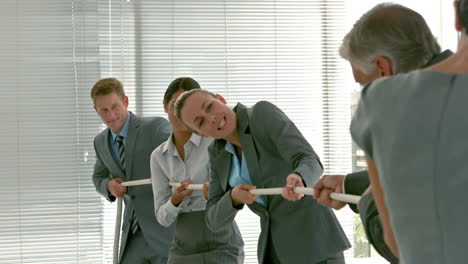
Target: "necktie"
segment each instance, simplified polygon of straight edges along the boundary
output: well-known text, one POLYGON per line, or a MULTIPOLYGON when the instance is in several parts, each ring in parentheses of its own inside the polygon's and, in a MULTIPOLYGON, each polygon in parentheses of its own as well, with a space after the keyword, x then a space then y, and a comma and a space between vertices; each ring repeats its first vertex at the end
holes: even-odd
MULTIPOLYGON (((125 159, 125 148, 123 140, 125 138, 120 135, 117 135, 116 140, 118 147, 119 157, 124 171, 124 173, 126 168, 125 159)), ((132 212, 131 221, 131 230, 134 235, 138 229, 138 222, 136 218, 135 211, 132 212)))
POLYGON ((117 135, 116 140, 118 147, 119 156, 121 163, 122 167, 124 170, 125 172, 125 148, 124 143, 123 141, 124 137, 120 135, 117 135))

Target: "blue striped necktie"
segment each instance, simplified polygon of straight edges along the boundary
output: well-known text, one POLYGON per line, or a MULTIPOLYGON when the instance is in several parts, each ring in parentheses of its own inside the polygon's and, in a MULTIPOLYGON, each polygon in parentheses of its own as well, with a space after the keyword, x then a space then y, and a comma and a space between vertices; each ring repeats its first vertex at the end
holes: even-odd
MULTIPOLYGON (((119 156, 124 173, 125 173, 126 168, 125 159, 125 148, 124 143, 123 141, 124 137, 120 135, 117 135, 116 140, 118 147, 119 156)), ((137 222, 135 211, 133 210, 131 218, 131 229, 133 234, 135 234, 138 229, 138 220, 137 222)))

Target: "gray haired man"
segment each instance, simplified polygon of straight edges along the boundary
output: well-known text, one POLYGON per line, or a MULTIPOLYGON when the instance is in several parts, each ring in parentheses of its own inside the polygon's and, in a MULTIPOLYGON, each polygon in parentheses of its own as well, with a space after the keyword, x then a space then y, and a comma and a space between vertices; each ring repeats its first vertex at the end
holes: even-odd
MULTIPOLYGON (((413 10, 398 4, 390 3, 383 3, 377 5, 367 12, 356 22, 351 30, 344 38, 339 51, 341 56, 350 63, 355 81, 363 85, 381 77, 386 77, 401 73, 405 73, 416 69, 423 68, 441 61, 453 53, 447 50, 440 54, 440 47, 424 19, 421 15, 413 10)), ((319 181, 314 184, 315 196, 319 203, 339 210, 347 204, 330 199, 330 192, 337 192, 363 196, 358 206, 359 210, 356 206, 350 205, 351 209, 360 214, 369 241, 380 254, 392 263, 398 263, 398 258, 394 256, 384 242, 382 228, 379 215, 375 206, 372 194, 368 191, 369 179, 367 170, 345 175, 323 175, 319 181)))

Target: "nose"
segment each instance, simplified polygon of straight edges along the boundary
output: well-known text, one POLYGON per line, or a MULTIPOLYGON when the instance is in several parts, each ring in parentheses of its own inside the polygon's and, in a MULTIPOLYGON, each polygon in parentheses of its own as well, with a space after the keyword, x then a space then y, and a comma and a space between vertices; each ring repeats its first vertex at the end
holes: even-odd
POLYGON ((211 114, 210 119, 212 123, 216 123, 217 119, 216 115, 212 115, 211 114))
POLYGON ((107 114, 107 118, 109 119, 113 119, 115 116, 115 112, 113 111, 108 111, 107 114))

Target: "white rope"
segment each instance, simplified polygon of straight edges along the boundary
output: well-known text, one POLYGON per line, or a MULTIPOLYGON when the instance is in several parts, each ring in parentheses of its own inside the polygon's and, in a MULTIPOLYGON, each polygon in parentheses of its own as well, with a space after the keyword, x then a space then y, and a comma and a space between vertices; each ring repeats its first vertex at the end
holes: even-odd
POLYGON ((147 178, 149 179, 138 180, 122 182, 121 185, 126 186, 135 186, 140 185, 151 184, 151 178, 147 178))
MULTIPOLYGON (((335 200, 336 200, 348 203, 358 204, 361 197, 359 196, 340 193, 331 193, 330 197, 335 200)), ((255 189, 249 191, 255 195, 281 195, 283 188, 265 188, 263 189, 255 189)), ((299 194, 310 195, 312 196, 314 192, 313 188, 295 187, 294 192, 299 194)), ((203 184, 189 184, 186 189, 199 190, 203 190, 203 184)), ((181 183, 170 183, 169 185, 173 187, 179 187, 181 183)))
MULTIPOLYGON (((119 262, 119 251, 120 233, 121 229, 122 213, 122 197, 118 197, 117 200, 117 210, 116 214, 115 233, 114 239, 113 258, 113 264, 118 264, 119 262)), ((145 179, 143 180, 139 180, 123 182, 121 184, 124 186, 134 186, 147 184, 151 184, 151 179, 145 179)))
MULTIPOLYGON (((331 193, 330 197, 335 200, 344 202, 358 204, 361 197, 359 196, 340 193, 331 193)), ((254 189, 249 192, 255 195, 282 195, 282 188, 266 188, 262 189, 254 189)), ((138 185, 151 184, 151 179, 146 179, 142 180, 129 181, 121 183, 124 186, 134 186, 138 185)), ((299 187, 295 187, 294 190, 295 193, 307 195, 313 195, 314 192, 312 188, 299 187)), ((199 190, 203 190, 203 184, 189 184, 186 189, 199 190)), ((179 187, 181 183, 174 183, 172 182, 168 184, 173 187, 179 187)))
MULTIPOLYGON (((186 189, 197 190, 203 190, 203 184, 189 184, 186 188, 186 189)), ((176 188, 181 186, 181 184, 179 183, 174 183, 172 182, 168 184, 172 187, 176 187, 176 188)))
POLYGON ((120 232, 121 228, 122 208, 122 197, 118 197, 117 200, 117 211, 116 216, 115 233, 114 240, 113 259, 113 264, 118 264, 119 260, 119 248, 120 232))

